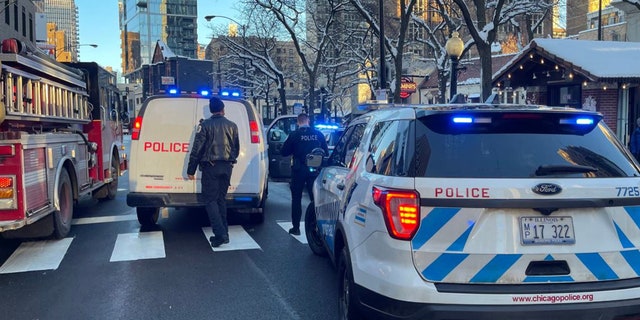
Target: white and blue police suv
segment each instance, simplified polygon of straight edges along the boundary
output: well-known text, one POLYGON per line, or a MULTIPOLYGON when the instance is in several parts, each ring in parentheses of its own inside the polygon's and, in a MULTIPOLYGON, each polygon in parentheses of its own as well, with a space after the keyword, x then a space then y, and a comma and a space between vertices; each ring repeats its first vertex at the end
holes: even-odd
POLYGON ((314 186, 314 202, 307 208, 305 230, 313 253, 330 256, 339 271, 339 303, 342 319, 378 318, 399 319, 640 319, 640 168, 631 155, 605 124, 601 114, 568 108, 476 104, 472 105, 392 106, 367 113, 351 122, 322 168, 314 186))

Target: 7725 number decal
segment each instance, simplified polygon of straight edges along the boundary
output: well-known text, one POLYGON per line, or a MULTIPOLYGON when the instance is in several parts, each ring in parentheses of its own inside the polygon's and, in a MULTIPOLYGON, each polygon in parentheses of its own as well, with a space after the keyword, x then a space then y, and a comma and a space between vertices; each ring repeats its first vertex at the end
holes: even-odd
POLYGON ((640 187, 635 186, 637 187, 615 187, 617 192, 617 196, 620 197, 636 197, 640 196, 640 187))

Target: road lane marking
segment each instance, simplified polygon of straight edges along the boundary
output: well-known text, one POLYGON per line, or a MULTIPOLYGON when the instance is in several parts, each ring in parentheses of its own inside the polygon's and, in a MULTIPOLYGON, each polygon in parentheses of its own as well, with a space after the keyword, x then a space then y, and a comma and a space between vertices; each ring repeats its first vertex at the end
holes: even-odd
POLYGON ((166 258, 166 256, 162 231, 155 231, 151 232, 142 232, 134 233, 118 234, 110 260, 110 262, 121 261, 128 261, 146 259, 166 258))
POLYGON ((132 221, 137 220, 137 214, 126 214, 128 215, 105 216, 100 217, 80 218, 72 220, 72 225, 78 225, 91 224, 104 223, 124 221, 132 221))
MULTIPOLYGON (((305 231, 305 224, 304 222, 300 222, 300 230, 301 234, 296 236, 296 235, 289 234, 300 242, 304 244, 308 244, 305 231)), ((289 229, 293 227, 292 222, 282 221, 276 223, 283 229, 288 233, 289 229)))
MULTIPOLYGON (((211 249, 215 252, 218 251, 232 251, 237 250, 258 249, 262 250, 255 240, 246 232, 242 226, 235 225, 233 226, 229 226, 229 238, 230 242, 226 244, 222 244, 221 246, 211 249)), ((214 235, 210 227, 203 227, 202 229, 205 236, 208 244, 210 245, 209 238, 214 235)))
POLYGON ((59 240, 52 240, 28 242, 23 242, 5 262, 0 268, 0 274, 34 271, 47 270, 54 270, 58 268, 68 249, 73 239, 74 238, 66 238, 59 240))

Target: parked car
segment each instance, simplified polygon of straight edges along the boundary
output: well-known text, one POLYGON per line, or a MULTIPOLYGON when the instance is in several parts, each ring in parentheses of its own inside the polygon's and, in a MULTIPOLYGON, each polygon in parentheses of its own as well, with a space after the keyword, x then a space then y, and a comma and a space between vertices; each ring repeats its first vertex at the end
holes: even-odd
MULTIPOLYGON (((291 175, 291 156, 281 156, 281 149, 289 134, 297 129, 297 115, 281 115, 272 121, 266 129, 266 135, 268 142, 269 172, 270 177, 276 179, 290 179, 291 175)), ((333 124, 316 124, 315 127, 325 135, 329 149, 332 150, 340 135, 344 131, 341 126, 333 124)))
POLYGON ((538 106, 465 104, 429 106, 391 106, 367 113, 350 122, 331 155, 326 159, 313 188, 315 202, 310 204, 305 214, 305 230, 310 248, 316 255, 329 256, 339 272, 340 282, 338 296, 341 319, 379 318, 386 319, 636 319, 640 315, 640 168, 631 155, 602 120, 602 114, 575 109, 538 106))
MULTIPOLYGON (((152 96, 144 103, 135 122, 132 133, 129 175, 129 192, 127 196, 127 205, 136 208, 139 222, 144 226, 157 223, 160 207, 199 207, 205 205, 198 196, 201 188, 201 170, 196 171, 196 180, 189 180, 186 173, 190 148, 200 121, 211 116, 209 109, 209 96, 183 94, 152 96)), ((237 124, 241 149, 237 162, 234 167, 227 196, 227 206, 232 209, 248 212, 254 222, 262 222, 264 218, 264 208, 268 192, 268 171, 266 145, 261 121, 256 109, 249 101, 221 97, 225 104, 225 117, 237 124)))

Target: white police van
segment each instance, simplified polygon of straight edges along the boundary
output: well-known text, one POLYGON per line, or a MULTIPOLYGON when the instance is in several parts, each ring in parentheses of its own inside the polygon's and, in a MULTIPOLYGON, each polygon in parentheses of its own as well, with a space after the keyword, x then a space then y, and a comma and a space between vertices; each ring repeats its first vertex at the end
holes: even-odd
MULTIPOLYGON (((197 171, 196 180, 189 180, 186 172, 191 145, 195 136, 195 131, 200 121, 211 116, 209 109, 209 95, 205 92, 201 94, 171 94, 152 96, 144 102, 133 126, 132 135, 129 174, 129 192, 127 196, 127 206, 136 207, 139 224, 146 225, 156 224, 162 207, 199 207, 204 205, 198 195, 201 191, 201 170, 197 171)), ((267 155, 262 122, 255 108, 250 102, 229 97, 220 96, 225 105, 225 116, 238 126, 240 146, 240 151, 237 162, 234 166, 227 195, 227 207, 240 212, 248 212, 254 222, 262 222, 264 218, 264 208, 268 192, 268 176, 267 155)))
POLYGON ((307 209, 304 228, 313 253, 331 256, 339 271, 339 303, 342 319, 359 319, 363 316, 391 319, 638 319, 640 314, 640 168, 631 155, 604 123, 601 114, 568 108, 469 104, 429 106, 393 106, 365 114, 351 122, 319 174, 313 189, 315 201, 307 209))

